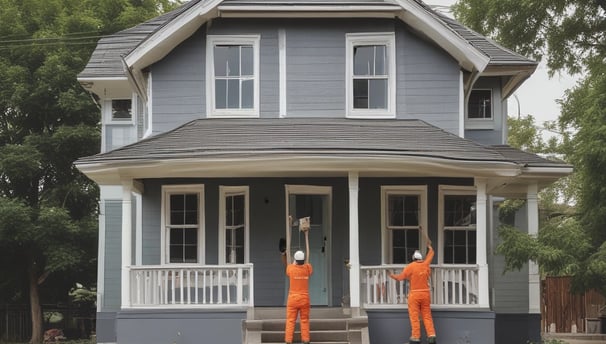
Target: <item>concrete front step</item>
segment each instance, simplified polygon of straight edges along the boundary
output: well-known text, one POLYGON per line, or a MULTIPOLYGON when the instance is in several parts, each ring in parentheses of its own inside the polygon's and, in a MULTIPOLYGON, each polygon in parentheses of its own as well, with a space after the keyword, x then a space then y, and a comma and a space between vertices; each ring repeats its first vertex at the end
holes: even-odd
MULTIPOLYGON (((328 342, 332 343, 337 342, 349 342, 348 333, 346 330, 330 331, 332 330, 316 331, 310 330, 310 336, 313 342, 313 343, 322 342, 328 342)), ((284 330, 280 331, 263 331, 261 334, 262 343, 279 342, 284 340, 284 330)), ((294 334, 294 342, 301 342, 300 331, 296 330, 294 334)))
MULTIPOLYGON (((311 342, 315 344, 368 344, 367 335, 367 329, 368 323, 366 317, 351 318, 350 316, 345 314, 341 308, 312 308, 310 318, 310 330, 311 342)), ((284 343, 285 315, 285 308, 255 308, 254 316, 245 321, 244 325, 246 333, 246 343, 252 343, 271 344, 284 343)), ((294 338, 294 343, 300 343, 300 321, 297 319, 294 338)))

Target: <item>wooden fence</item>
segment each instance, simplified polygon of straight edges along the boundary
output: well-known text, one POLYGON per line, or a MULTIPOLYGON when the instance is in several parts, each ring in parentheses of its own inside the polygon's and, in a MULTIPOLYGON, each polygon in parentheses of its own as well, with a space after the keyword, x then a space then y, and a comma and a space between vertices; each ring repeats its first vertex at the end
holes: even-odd
POLYGON ((606 299, 595 291, 589 291, 583 294, 575 294, 570 291, 571 281, 571 277, 548 277, 542 281, 541 313, 542 332, 552 332, 551 324, 555 324, 555 332, 560 333, 571 333, 573 325, 576 325, 577 332, 582 333, 587 331, 587 319, 598 319, 601 310, 606 304, 606 299))

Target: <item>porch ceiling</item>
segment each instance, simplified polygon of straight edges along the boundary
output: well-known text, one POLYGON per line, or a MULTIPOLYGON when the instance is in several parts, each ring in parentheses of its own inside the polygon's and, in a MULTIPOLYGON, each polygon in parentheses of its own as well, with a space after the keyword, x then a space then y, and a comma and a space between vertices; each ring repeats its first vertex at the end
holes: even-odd
POLYGON ((515 183, 527 184, 530 178, 550 183, 571 172, 570 166, 505 146, 485 146, 457 136, 419 120, 371 120, 290 118, 258 119, 203 119, 195 120, 173 130, 109 152, 79 159, 75 165, 99 184, 119 184, 126 179, 185 177, 206 177, 347 176, 348 172, 355 171, 361 176, 407 176, 474 177, 490 178, 496 189, 515 183))

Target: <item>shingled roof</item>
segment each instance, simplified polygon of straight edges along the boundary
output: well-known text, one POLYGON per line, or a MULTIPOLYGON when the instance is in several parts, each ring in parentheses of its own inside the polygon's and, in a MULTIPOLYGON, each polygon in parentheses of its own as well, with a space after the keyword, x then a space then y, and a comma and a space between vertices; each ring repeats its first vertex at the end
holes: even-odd
POLYGON ((532 165, 541 166, 564 167, 568 165, 547 160, 533 154, 525 153, 508 146, 491 147, 482 145, 470 140, 464 139, 420 120, 388 120, 328 119, 319 118, 312 121, 302 118, 293 118, 271 119, 258 118, 254 119, 200 119, 192 121, 173 130, 109 152, 79 159, 76 165, 110 163, 143 160, 200 159, 208 158, 244 156, 269 156, 279 154, 353 155, 428 157, 456 161, 475 161, 505 163, 528 166, 532 165))
MULTIPOLYGON (((84 70, 79 75, 80 79, 125 77, 121 58, 126 55, 164 26, 177 18, 189 9, 204 0, 192 0, 175 10, 136 26, 105 37, 99 40, 97 46, 84 70)), ((437 12, 420 0, 413 0, 445 27, 460 36, 479 51, 490 59, 489 65, 536 65, 536 62, 514 52, 499 45, 495 42, 467 28, 455 20, 437 12)), ((397 6, 396 2, 389 0, 297 0, 296 5, 312 5, 316 6, 329 5, 378 6, 392 5, 397 6)), ((248 4, 257 6, 261 4, 268 6, 286 6, 296 4, 292 1, 278 0, 226 0, 221 4, 226 6, 248 4)))

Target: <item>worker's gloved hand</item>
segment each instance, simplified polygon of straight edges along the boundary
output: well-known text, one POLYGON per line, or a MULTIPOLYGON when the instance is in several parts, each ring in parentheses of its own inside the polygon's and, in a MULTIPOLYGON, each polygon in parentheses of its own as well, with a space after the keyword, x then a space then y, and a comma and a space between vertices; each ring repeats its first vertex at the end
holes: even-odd
POLYGON ((286 239, 284 238, 280 238, 279 243, 279 250, 281 254, 284 254, 286 250, 286 239))

